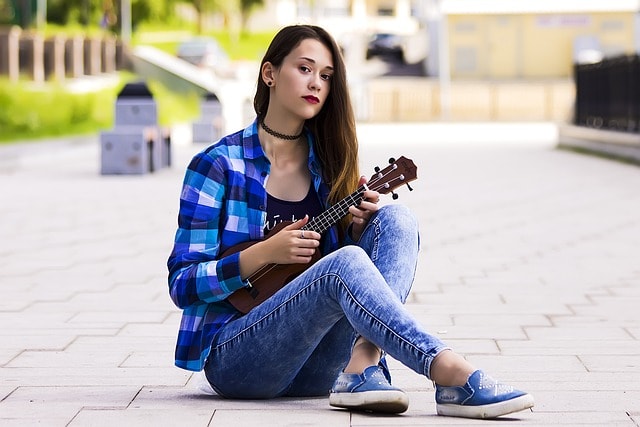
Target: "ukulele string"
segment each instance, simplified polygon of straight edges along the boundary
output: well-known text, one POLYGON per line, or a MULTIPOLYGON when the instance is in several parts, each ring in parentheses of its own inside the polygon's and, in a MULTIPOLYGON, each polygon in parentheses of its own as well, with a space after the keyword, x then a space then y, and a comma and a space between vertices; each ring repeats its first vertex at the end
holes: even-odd
POLYGON ((404 181, 404 175, 400 175, 390 180, 386 180, 381 184, 377 186, 378 182, 384 178, 399 167, 394 163, 391 167, 387 168, 390 169, 384 174, 380 172, 376 175, 375 179, 373 179, 367 184, 369 188, 374 191, 378 191, 382 189, 391 187, 389 184, 399 179, 399 180, 404 181))
POLYGON ((374 191, 378 191, 388 187, 392 187, 389 184, 397 180, 404 181, 403 177, 401 176, 399 177, 393 178, 393 179, 382 184, 376 187, 369 187, 370 189, 374 191))
POLYGON ((251 283, 252 281, 256 282, 262 278, 264 276, 273 270, 277 265, 278 264, 267 264, 259 269, 248 277, 249 282, 251 283))
MULTIPOLYGON (((376 191, 383 189, 391 182, 398 179, 403 180, 402 176, 394 178, 390 181, 386 181, 378 186, 378 182, 391 172, 387 172, 386 174, 379 174, 368 183, 367 187, 361 186, 353 193, 338 204, 339 205, 343 204, 346 209, 359 199, 362 200, 361 196, 367 188, 376 191), (351 204, 347 203, 347 199, 351 199, 351 204)), ((332 215, 333 211, 331 209, 324 212, 330 217, 328 218, 324 218, 322 214, 301 228, 301 230, 312 230, 314 226, 321 225, 325 226, 333 223, 335 218, 332 215), (320 222, 320 224, 315 223, 320 222)), ((259 280, 278 266, 278 264, 272 263, 262 267, 248 277, 249 282, 259 280)), ((393 170, 398 167, 394 164, 393 170)), ((337 219, 339 219, 340 215, 337 215, 337 219)))

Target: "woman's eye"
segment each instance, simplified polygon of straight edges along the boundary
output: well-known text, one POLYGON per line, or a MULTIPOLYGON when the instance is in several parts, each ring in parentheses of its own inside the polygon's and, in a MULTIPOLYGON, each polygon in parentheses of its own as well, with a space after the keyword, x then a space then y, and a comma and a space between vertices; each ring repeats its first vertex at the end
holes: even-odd
POLYGON ((310 68, 306 66, 302 66, 301 65, 300 70, 304 72, 309 72, 310 70, 310 68))
POLYGON ((320 76, 323 80, 327 80, 327 81, 331 79, 332 77, 332 75, 328 74, 324 74, 320 76))

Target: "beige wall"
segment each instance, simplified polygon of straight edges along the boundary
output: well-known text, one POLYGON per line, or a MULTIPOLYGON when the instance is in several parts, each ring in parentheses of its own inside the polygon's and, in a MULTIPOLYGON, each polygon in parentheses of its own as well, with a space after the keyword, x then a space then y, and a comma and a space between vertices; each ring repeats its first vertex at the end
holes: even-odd
POLYGON ((571 76, 573 61, 573 49, 575 38, 583 36, 594 36, 598 38, 604 55, 610 55, 634 52, 634 13, 621 13, 534 14, 512 15, 449 15, 448 20, 448 31, 451 77, 456 78, 559 78, 571 76))
POLYGON ((570 79, 552 79, 521 81, 492 81, 467 79, 454 81, 443 90, 437 79, 403 77, 370 79, 361 86, 351 84, 353 104, 359 120, 374 122, 416 122, 445 120, 460 121, 549 121, 565 123, 571 121, 575 91, 573 83, 570 79), (450 110, 445 112, 441 110, 443 97, 447 97, 450 110))

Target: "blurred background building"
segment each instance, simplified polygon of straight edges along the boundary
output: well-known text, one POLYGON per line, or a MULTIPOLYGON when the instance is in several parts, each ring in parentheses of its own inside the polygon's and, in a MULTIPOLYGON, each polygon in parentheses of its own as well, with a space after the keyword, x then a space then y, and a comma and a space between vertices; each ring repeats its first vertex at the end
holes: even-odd
MULTIPOLYGON (((265 2, 265 7, 252 15, 249 25, 255 29, 286 25, 294 22, 315 23, 329 29, 340 41, 358 35, 370 36, 376 33, 388 33, 406 38, 405 47, 409 51, 421 49, 424 57, 429 56, 427 70, 428 75, 439 75, 441 62, 448 61, 451 76, 455 78, 541 78, 570 77, 574 61, 594 61, 606 56, 634 53, 640 49, 640 2, 636 0, 364 0, 329 0, 321 2, 310 0, 271 0, 265 2), (428 48, 418 44, 425 36, 428 40, 428 48), (438 53, 444 45, 445 57, 438 53)), ((409 61, 420 59, 420 54, 412 52, 406 55, 409 61)))
MULTIPOLYGON (((335 36, 345 55, 357 119, 364 121, 423 121, 446 120, 498 121, 544 121, 569 122, 573 120, 576 95, 574 71, 577 64, 597 63, 603 59, 635 54, 640 50, 640 0, 274 0, 252 1, 253 7, 240 17, 240 0, 228 1, 163 0, 164 7, 171 5, 176 16, 194 22, 209 22, 209 28, 240 35, 239 27, 249 32, 272 31, 289 24, 308 23, 323 26, 335 36), (206 11, 197 7, 206 3, 218 6, 206 11)), ((118 68, 124 62, 119 47, 130 21, 123 18, 132 4, 131 0, 113 1, 120 11, 120 37, 114 42, 107 37, 102 40, 85 40, 73 55, 71 39, 53 55, 42 36, 8 27, 0 28, 0 72, 16 79, 20 73, 45 81, 57 69, 47 63, 62 64, 62 78, 75 68, 83 69, 71 75, 100 73, 118 68), (87 67, 88 59, 97 56, 102 66, 87 67), (105 48, 93 49, 99 43, 105 48)), ((135 69, 144 79, 164 75, 174 79, 168 87, 177 88, 186 82, 217 95, 223 104, 228 105, 223 91, 239 92, 224 76, 214 81, 193 68, 189 70, 174 61, 176 57, 161 59, 161 53, 149 50, 144 59, 138 50, 138 60, 143 59, 150 67, 135 69)), ((7 22, 3 17, 12 9, 13 24, 18 24, 27 16, 45 18, 41 13, 47 0, 0 0, 0 22, 7 22)), ((252 90, 255 64, 246 64, 241 75, 249 76, 248 95, 252 90)), ((179 28, 174 27, 163 35, 173 42, 179 28)), ((82 0, 96 5, 100 0, 82 0)), ((249 94, 242 103, 250 105, 249 94)), ((237 124, 227 119, 231 129, 237 124)))

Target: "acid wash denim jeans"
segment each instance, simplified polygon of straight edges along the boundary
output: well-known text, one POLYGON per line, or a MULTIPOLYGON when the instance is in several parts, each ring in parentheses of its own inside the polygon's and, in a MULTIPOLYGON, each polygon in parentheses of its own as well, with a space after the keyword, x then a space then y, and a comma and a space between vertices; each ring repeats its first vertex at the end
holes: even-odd
POLYGON ((381 207, 369 221, 357 245, 345 246, 324 257, 267 300, 244 316, 227 324, 215 338, 204 370, 208 380, 219 395, 230 398, 258 399, 285 396, 318 396, 327 395, 335 379, 347 364, 355 338, 361 335, 416 372, 428 377, 431 363, 437 354, 448 347, 432 335, 408 313, 403 304, 408 295, 414 278, 419 244, 418 225, 414 216, 405 206, 393 204, 381 207))

